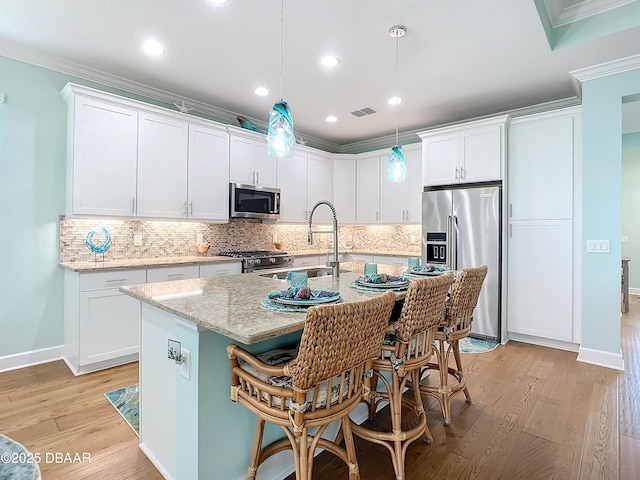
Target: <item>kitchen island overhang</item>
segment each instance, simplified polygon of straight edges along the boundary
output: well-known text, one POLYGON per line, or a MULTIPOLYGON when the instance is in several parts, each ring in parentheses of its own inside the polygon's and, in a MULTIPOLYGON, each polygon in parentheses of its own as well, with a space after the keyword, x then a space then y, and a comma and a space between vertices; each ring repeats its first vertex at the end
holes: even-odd
MULTIPOLYGON (((187 480, 217 478, 234 479, 245 478, 256 419, 254 415, 230 401, 230 373, 225 349, 228 344, 237 343, 254 353, 298 342, 304 325, 306 312, 284 312, 265 309, 259 302, 271 292, 286 289, 287 282, 255 274, 243 274, 216 278, 200 279, 121 287, 122 292, 141 301, 140 351, 140 447, 166 478, 187 480), (188 365, 179 365, 167 356, 168 340, 179 341, 188 365)), ((348 285, 362 273, 363 263, 343 264, 348 271, 337 278, 326 276, 308 279, 310 288, 339 291, 345 302, 363 300, 385 292, 357 291, 348 285)), ((293 461, 289 451, 275 456, 261 467, 261 477, 266 478, 282 478, 292 472, 293 461)), ((265 445, 282 437, 283 433, 278 427, 267 426, 264 439, 265 445)), ((380 270, 395 275, 402 273, 403 267, 379 265, 380 270)), ((365 420, 366 407, 354 412, 354 420, 365 420)), ((396 292, 400 301, 406 292, 396 292)))

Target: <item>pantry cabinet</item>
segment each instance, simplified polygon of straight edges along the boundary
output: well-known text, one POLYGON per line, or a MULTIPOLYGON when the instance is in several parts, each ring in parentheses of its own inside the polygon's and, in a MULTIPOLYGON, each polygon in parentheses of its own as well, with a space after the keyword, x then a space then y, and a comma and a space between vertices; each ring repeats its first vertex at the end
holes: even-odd
POLYGON ((424 186, 464 183, 470 183, 501 180, 505 155, 507 115, 488 119, 466 123, 417 133, 422 140, 422 180, 424 186))
POLYGON ((573 107, 517 118, 511 121, 508 138, 508 204, 507 208, 508 232, 507 244, 508 262, 507 328, 510 338, 534 343, 563 342, 566 349, 579 343, 579 327, 573 320, 575 306, 580 300, 581 285, 574 283, 574 278, 580 278, 578 273, 580 249, 573 246, 581 244, 580 226, 574 222, 573 209, 579 208, 580 196, 574 189, 574 177, 580 170, 582 133, 580 107, 573 107))

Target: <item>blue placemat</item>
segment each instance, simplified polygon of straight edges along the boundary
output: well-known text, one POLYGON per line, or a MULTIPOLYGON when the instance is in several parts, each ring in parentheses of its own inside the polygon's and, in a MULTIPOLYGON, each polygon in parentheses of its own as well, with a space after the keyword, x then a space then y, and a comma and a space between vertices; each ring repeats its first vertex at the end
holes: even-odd
MULTIPOLYGON (((261 301, 261 307, 271 310, 287 312, 306 312, 309 306, 286 305, 278 303, 272 301, 268 298, 263 298, 261 301)), ((340 299, 340 301, 338 302, 319 304, 317 305, 331 305, 336 303, 340 303, 344 302, 344 299, 340 299)))
POLYGON ((359 284, 354 281, 350 281, 348 285, 352 288, 359 290, 365 291, 378 292, 378 293, 388 291, 403 291, 408 289, 408 285, 400 287, 390 288, 382 288, 370 287, 364 286, 359 284))

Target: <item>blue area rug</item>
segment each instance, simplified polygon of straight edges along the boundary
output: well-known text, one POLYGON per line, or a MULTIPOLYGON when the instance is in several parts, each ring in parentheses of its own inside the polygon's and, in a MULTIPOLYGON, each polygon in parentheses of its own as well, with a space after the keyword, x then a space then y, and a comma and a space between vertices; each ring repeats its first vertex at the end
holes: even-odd
POLYGON ((0 434, 0 480, 41 480, 41 473, 36 458, 21 444, 4 435, 0 434))
POLYGON ((459 341, 460 353, 471 353, 475 354, 488 352, 493 350, 499 345, 498 343, 474 338, 470 337, 465 337, 459 341))
POLYGON ((116 409, 138 436, 139 436, 139 396, 138 383, 130 386, 112 391, 104 394, 109 401, 116 409))

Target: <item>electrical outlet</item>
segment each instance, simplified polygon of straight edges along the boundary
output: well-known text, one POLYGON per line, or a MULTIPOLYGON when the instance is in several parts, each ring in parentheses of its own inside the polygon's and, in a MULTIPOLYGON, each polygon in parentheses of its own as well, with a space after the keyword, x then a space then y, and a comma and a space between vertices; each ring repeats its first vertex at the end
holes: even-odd
POLYGON ((628 237, 626 236, 622 236, 622 243, 627 243, 628 241, 628 237))
POLYGON ((410 243, 414 244, 415 242, 416 244, 416 237, 415 235, 411 235, 410 238, 410 243))
POLYGON ((349 242, 353 242, 353 238, 352 234, 349 234, 348 236, 348 240, 349 242))
POLYGON ((273 243, 277 243, 278 242, 278 238, 277 235, 274 234, 272 237, 272 241, 273 243))
POLYGON ((180 365, 180 372, 181 376, 188 380, 190 379, 190 367, 191 363, 190 358, 190 352, 182 347, 181 351, 181 355, 182 362, 180 365))
POLYGON ((143 240, 142 234, 134 234, 134 246, 142 246, 143 240))
POLYGON ((202 233, 198 233, 197 236, 197 243, 200 244, 204 243, 203 240, 203 235, 202 233))

